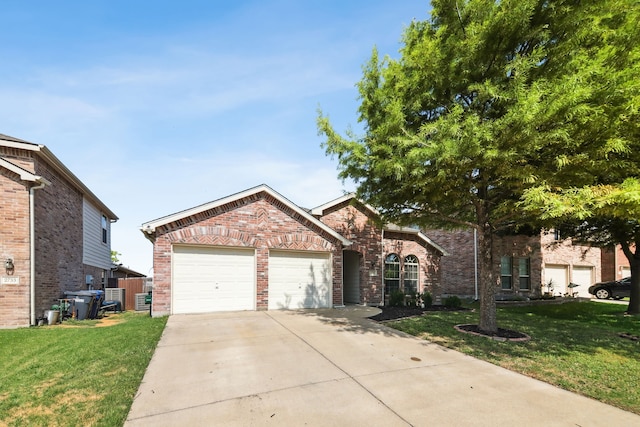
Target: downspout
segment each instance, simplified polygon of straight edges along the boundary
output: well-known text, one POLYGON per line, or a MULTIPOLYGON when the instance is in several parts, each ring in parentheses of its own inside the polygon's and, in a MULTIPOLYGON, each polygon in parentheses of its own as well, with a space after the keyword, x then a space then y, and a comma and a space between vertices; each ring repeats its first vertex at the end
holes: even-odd
POLYGON ((477 237, 477 229, 475 228, 473 229, 474 233, 474 278, 475 294, 475 298, 476 302, 479 298, 478 291, 478 258, 477 237))
POLYGON ((384 298, 385 294, 384 269, 384 235, 384 227, 382 227, 381 238, 381 255, 380 259, 381 267, 381 275, 380 273, 381 281, 381 300, 383 308, 385 306, 385 302, 384 298))
POLYGON ((40 184, 29 188, 29 196, 30 240, 30 325, 32 326, 36 324, 35 309, 35 209, 34 198, 35 190, 41 189, 45 187, 47 183, 46 181, 40 181, 40 184))

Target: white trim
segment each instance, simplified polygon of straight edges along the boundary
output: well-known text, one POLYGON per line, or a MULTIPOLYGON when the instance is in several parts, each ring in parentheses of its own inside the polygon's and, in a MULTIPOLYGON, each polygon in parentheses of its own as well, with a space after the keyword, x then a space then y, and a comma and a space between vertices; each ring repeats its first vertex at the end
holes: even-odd
POLYGON ((374 214, 379 215, 379 212, 375 208, 370 205, 363 202, 357 199, 356 198, 355 193, 349 193, 339 198, 335 199, 320 206, 313 208, 311 211, 312 214, 322 216, 326 210, 340 204, 352 199, 356 199, 374 214))
POLYGON ((340 241, 345 246, 349 246, 353 243, 345 238, 334 230, 323 223, 263 183, 262 185, 195 207, 182 211, 142 224, 141 230, 147 238, 155 232, 156 228, 187 217, 198 214, 205 211, 263 192, 274 198, 292 210, 340 241))
POLYGON ((437 244, 433 241, 421 231, 418 229, 407 227, 400 226, 393 224, 389 224, 385 226, 385 230, 393 232, 397 232, 416 235, 417 236, 430 245, 442 253, 443 256, 447 256, 450 254, 443 248, 437 244))
POLYGON ((4 158, 0 157, 0 166, 1 166, 20 176, 20 179, 24 181, 35 182, 41 183, 45 185, 50 185, 51 183, 43 177, 36 175, 9 161, 4 158))

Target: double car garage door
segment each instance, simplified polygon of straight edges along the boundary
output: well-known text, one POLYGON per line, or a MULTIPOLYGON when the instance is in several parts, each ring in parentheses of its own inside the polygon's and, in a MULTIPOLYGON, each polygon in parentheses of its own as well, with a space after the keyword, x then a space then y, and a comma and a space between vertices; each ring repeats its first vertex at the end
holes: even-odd
MULTIPOLYGON (((172 310, 173 314, 225 311, 256 310, 256 276, 257 265, 254 249, 198 246, 177 246, 173 246, 172 280, 172 310)), ((288 309, 330 307, 331 295, 331 274, 330 253, 279 251, 270 251, 268 267, 268 309, 288 309)))

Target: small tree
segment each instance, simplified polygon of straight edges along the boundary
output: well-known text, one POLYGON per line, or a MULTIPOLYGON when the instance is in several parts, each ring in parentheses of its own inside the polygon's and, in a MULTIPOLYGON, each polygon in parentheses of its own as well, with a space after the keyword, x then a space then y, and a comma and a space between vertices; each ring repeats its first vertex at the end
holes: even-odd
POLYGON ((118 257, 123 254, 113 250, 111 250, 111 262, 115 264, 117 264, 120 262, 118 257))

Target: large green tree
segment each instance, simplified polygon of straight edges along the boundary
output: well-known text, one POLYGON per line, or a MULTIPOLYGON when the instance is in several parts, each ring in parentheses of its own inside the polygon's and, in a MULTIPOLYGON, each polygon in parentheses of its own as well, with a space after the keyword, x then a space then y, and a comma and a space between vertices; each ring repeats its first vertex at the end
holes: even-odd
MULTIPOLYGON (((432 2, 431 19, 424 21, 414 21, 404 32, 400 59, 380 58, 375 48, 358 85, 361 100, 359 120, 364 124, 364 136, 347 132, 346 137, 333 130, 328 117, 321 113, 318 119, 319 131, 326 136, 325 146, 327 153, 338 157, 341 177, 356 180, 360 197, 378 208, 385 219, 403 224, 416 224, 427 227, 472 227, 478 231, 480 262, 480 328, 488 332, 497 331, 495 293, 498 278, 494 274, 491 246, 494 233, 513 229, 526 222, 519 204, 524 191, 542 182, 541 173, 553 173, 556 183, 566 176, 576 180, 584 177, 576 173, 564 175, 565 153, 575 153, 590 135, 586 129, 594 109, 589 77, 593 72, 588 56, 607 48, 598 38, 600 29, 621 24, 604 19, 614 12, 614 1, 490 0, 440 0, 432 2)), ((599 148, 590 146, 583 160, 578 154, 571 160, 589 162, 588 156, 599 148)), ((614 151, 620 148, 611 140, 611 146, 599 145, 600 149, 614 151)))

